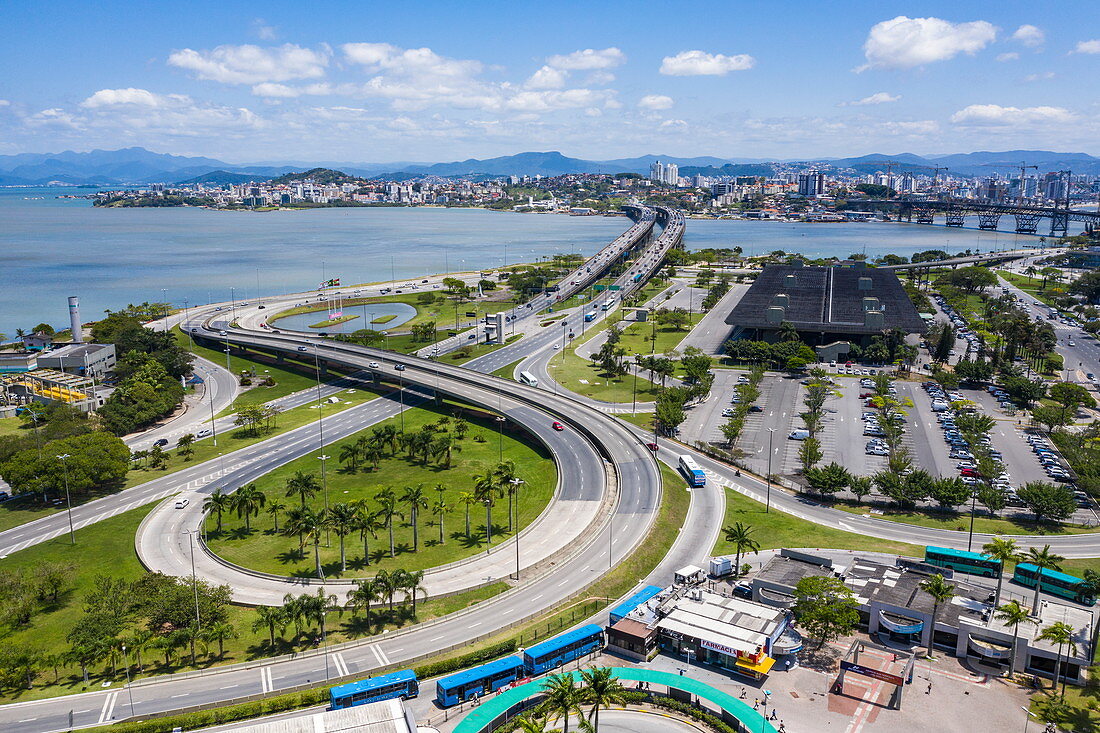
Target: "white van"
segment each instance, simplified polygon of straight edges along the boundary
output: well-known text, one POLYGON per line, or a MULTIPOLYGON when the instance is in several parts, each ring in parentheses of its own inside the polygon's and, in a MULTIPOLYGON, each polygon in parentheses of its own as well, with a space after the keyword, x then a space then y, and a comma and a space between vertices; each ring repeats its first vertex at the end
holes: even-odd
POLYGON ((810 432, 805 429, 797 429, 788 434, 788 439, 793 440, 800 441, 808 439, 810 436, 810 432))

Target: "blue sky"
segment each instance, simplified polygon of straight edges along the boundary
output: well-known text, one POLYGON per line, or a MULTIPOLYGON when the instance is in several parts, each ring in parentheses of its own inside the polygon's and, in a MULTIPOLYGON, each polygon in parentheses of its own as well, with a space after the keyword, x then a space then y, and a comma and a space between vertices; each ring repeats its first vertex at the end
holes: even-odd
POLYGON ((5 39, 0 48, 0 154, 140 146, 163 152, 213 156, 232 162, 315 160, 368 162, 453 160, 546 149, 598 160, 651 153, 749 158, 797 158, 908 151, 924 154, 1027 148, 1100 153, 1100 3, 973 2, 461 3, 424 1, 413 3, 86 3, 3 3, 0 14, 5 39))

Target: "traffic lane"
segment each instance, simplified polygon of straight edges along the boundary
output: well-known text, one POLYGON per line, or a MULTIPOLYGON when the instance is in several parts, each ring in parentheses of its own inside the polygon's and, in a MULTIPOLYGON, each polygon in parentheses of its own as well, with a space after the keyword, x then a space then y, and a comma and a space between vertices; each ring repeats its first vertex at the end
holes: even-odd
POLYGON ((763 405, 762 418, 759 429, 750 433, 746 430, 739 442, 746 454, 746 467, 763 477, 770 469, 774 473, 783 471, 783 458, 787 449, 788 436, 800 410, 798 402, 798 380, 770 373, 761 381, 763 405), (772 448, 769 462, 769 444, 772 448))
POLYGON ((907 408, 906 429, 912 436, 912 443, 914 454, 914 465, 939 476, 953 477, 959 475, 954 461, 949 458, 949 451, 939 424, 937 414, 931 408, 931 401, 927 393, 917 383, 897 381, 898 393, 911 401, 912 406, 907 408))

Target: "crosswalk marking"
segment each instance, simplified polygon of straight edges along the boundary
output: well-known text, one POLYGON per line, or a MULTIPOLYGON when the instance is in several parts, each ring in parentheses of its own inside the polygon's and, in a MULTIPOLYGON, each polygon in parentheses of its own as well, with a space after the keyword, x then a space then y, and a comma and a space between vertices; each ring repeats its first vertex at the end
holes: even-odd
POLYGON ((106 695, 98 722, 100 724, 108 723, 112 718, 115 705, 119 692, 117 691, 112 691, 106 695))

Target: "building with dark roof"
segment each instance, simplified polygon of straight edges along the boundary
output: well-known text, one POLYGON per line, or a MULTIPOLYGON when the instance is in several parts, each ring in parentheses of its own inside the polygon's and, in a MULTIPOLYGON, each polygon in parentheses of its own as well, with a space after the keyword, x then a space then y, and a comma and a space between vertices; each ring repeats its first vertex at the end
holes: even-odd
POLYGON ((923 332, 925 324, 894 273, 857 263, 849 266, 806 266, 796 259, 789 265, 767 265, 725 320, 728 325, 735 327, 734 338, 748 338, 756 340, 774 340, 784 322, 791 323, 807 343, 815 346, 846 340, 866 346, 873 336, 890 329, 906 334, 923 332))

